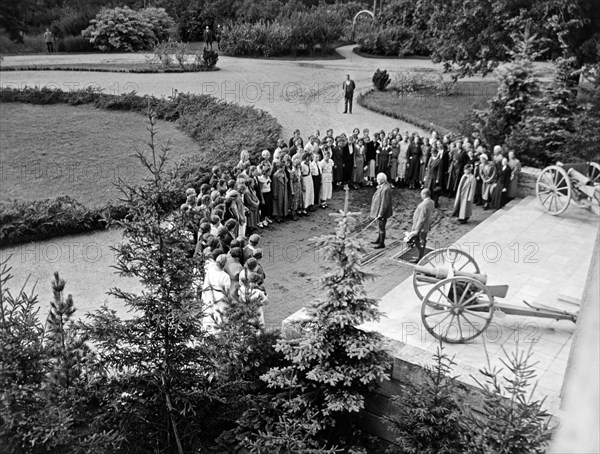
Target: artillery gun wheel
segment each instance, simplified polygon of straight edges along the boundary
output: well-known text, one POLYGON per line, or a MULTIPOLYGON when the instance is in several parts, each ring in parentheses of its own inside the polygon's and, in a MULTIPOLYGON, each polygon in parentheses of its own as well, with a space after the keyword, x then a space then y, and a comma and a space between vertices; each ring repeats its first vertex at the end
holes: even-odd
MULTIPOLYGON (((471 256, 459 249, 449 248, 435 250, 425 255, 418 263, 417 265, 431 267, 437 269, 453 269, 454 272, 461 271, 477 274, 481 273, 479 267, 475 260, 471 256)), ((428 293, 439 280, 426 275, 414 269, 413 274, 413 287, 420 300, 428 293)))
POLYGON ((600 164, 599 164, 595 162, 589 162, 588 177, 591 179, 594 186, 600 185, 600 164))
POLYGON ((476 279, 466 277, 456 276, 437 282, 422 300, 421 317, 423 323, 428 332, 436 338, 449 343, 462 343, 470 341, 484 332, 491 322, 494 314, 494 300, 487 287, 476 279))
POLYGON ((547 212, 552 215, 558 215, 564 212, 568 206, 572 196, 572 185, 566 171, 561 166, 552 165, 544 169, 538 178, 536 185, 536 193, 539 200, 542 205, 547 212))

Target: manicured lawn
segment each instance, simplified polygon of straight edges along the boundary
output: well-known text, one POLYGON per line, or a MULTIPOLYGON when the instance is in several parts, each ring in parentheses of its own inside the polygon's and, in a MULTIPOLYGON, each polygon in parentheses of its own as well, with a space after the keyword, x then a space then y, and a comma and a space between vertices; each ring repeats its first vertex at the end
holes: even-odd
POLYGON ((361 105, 381 113, 399 118, 422 127, 437 126, 453 132, 458 132, 460 124, 465 115, 473 109, 487 109, 488 101, 495 95, 497 88, 497 83, 491 80, 482 82, 457 82, 456 93, 448 96, 438 95, 432 92, 419 92, 407 94, 399 94, 395 91, 389 90, 383 92, 375 91, 367 94, 362 98, 361 105))
MULTIPOLYGON (((138 149, 146 151, 149 135, 146 129, 146 119, 140 113, 103 110, 88 106, 49 105, 45 106, 15 103, 2 103, 0 107, 0 200, 20 199, 35 200, 55 197, 61 195, 69 195, 90 207, 103 205, 110 201, 117 201, 120 194, 114 184, 119 177, 130 183, 140 182, 145 176, 140 163, 132 154, 138 149)), ((160 121, 158 125, 157 141, 164 145, 170 140, 172 164, 187 156, 198 156, 201 152, 199 145, 168 122, 160 121)))

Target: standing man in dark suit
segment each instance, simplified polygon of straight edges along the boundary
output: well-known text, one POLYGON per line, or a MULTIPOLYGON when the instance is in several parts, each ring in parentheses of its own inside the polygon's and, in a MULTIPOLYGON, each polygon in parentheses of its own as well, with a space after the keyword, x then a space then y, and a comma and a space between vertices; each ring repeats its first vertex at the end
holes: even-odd
POLYGON ((378 221, 378 238, 371 243, 376 244, 375 249, 385 248, 386 224, 388 219, 392 214, 392 193, 390 185, 387 181, 387 176, 383 173, 379 173, 377 176, 377 181, 378 185, 375 194, 373 195, 371 208, 370 217, 378 221))
POLYGON ((213 35, 212 29, 211 31, 208 25, 206 27, 204 31, 204 35, 205 49, 208 49, 209 47, 212 52, 213 35))
POLYGON ((431 228, 431 219, 434 208, 434 203, 430 197, 430 189, 422 189, 421 194, 422 202, 417 207, 414 214, 411 234, 415 236, 415 243, 419 253, 418 262, 425 254, 427 239, 427 235, 431 228))
POLYGON ((346 75, 346 79, 343 83, 342 87, 344 91, 344 114, 348 113, 348 106, 349 108, 349 113, 352 114, 352 110, 353 94, 355 89, 355 85, 354 81, 350 79, 350 74, 346 75))

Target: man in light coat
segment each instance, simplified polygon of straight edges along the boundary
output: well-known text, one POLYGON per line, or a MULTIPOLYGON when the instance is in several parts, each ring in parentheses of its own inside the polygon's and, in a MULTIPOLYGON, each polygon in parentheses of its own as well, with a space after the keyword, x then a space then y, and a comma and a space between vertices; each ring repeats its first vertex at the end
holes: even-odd
POLYGON ((430 189, 422 189, 421 194, 422 202, 417 207, 413 216, 413 222, 411 234, 415 236, 415 240, 416 246, 419 252, 418 262, 425 254, 427 239, 427 235, 431 228, 431 220, 434 209, 434 203, 430 197, 430 189))
POLYGON ((378 238, 371 243, 375 244, 375 249, 381 249, 385 247, 386 225, 388 218, 390 218, 393 210, 392 205, 392 191, 390 185, 387 181, 387 176, 383 173, 379 173, 377 176, 377 181, 378 185, 375 194, 373 195, 371 207, 370 217, 377 220, 378 224, 378 238))

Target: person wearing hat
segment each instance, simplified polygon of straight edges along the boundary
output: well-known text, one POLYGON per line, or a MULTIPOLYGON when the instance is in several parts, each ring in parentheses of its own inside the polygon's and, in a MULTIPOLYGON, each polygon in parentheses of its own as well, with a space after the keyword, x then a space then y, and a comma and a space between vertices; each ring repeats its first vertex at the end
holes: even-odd
POLYGON ((497 169, 494 163, 489 161, 486 154, 482 154, 480 157, 480 174, 482 182, 482 199, 484 207, 484 210, 487 210, 491 201, 492 193, 497 177, 497 169))
POLYGON ((251 236, 250 234, 248 245, 246 245, 243 251, 243 263, 246 263, 250 258, 254 257, 254 254, 258 246, 260 240, 260 236, 257 234, 252 234, 251 236))
POLYGON ((466 223, 471 216, 476 186, 475 178, 473 174, 473 167, 471 164, 467 164, 464 169, 464 173, 459 183, 454 204, 453 216, 458 217, 458 221, 461 223, 466 223))

